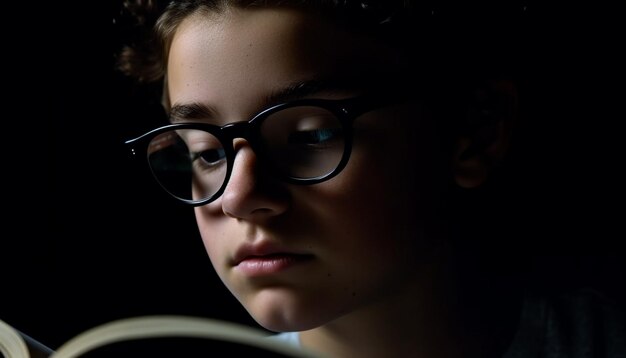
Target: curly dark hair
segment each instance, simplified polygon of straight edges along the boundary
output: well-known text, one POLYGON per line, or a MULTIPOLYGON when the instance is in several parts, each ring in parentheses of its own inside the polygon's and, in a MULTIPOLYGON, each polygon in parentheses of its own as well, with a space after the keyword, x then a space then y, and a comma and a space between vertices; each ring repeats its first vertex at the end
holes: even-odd
POLYGON ((431 60, 420 58, 419 63, 439 64, 443 58, 447 60, 463 55, 463 67, 476 72, 480 70, 499 71, 511 71, 513 62, 522 53, 519 35, 524 32, 520 23, 527 8, 522 2, 508 1, 502 4, 477 1, 451 6, 444 3, 412 0, 371 0, 367 1, 341 0, 184 0, 174 1, 152 0, 123 0, 118 18, 114 19, 119 25, 125 37, 125 44, 116 55, 116 69, 142 83, 149 83, 162 79, 169 41, 178 24, 187 16, 198 11, 219 12, 228 7, 248 8, 261 7, 284 7, 301 8, 319 13, 352 31, 365 31, 372 36, 377 36, 410 54, 418 50, 422 54, 426 51, 432 54, 431 60))

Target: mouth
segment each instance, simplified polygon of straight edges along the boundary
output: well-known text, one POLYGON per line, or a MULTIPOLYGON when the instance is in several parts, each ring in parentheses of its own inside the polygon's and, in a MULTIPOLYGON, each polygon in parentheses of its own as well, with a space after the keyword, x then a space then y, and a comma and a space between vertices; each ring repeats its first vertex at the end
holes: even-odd
POLYGON ((273 254, 258 256, 249 256, 238 262, 236 268, 247 276, 252 277, 262 276, 276 274, 309 261, 314 257, 312 255, 285 253, 275 253, 273 254))

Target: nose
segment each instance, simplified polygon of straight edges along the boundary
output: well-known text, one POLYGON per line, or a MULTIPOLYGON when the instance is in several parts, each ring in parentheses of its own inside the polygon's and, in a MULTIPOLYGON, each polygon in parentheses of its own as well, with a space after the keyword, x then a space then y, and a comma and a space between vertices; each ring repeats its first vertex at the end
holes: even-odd
POLYGON ((234 146, 236 154, 231 175, 221 199, 223 213, 228 216, 249 221, 262 222, 285 212, 289 206, 289 195, 283 184, 272 178, 264 172, 265 168, 261 167, 257 156, 247 141, 242 139, 235 139, 234 146))

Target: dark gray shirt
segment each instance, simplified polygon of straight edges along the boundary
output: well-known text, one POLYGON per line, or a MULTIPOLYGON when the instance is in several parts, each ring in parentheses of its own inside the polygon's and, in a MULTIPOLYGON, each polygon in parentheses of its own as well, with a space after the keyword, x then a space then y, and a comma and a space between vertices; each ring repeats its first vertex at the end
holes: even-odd
POLYGON ((623 305, 611 300, 601 293, 591 289, 581 289, 574 292, 564 293, 547 298, 529 294, 526 298, 521 314, 519 327, 511 345, 503 358, 524 358, 528 357, 555 358, 626 358, 626 321, 623 305))

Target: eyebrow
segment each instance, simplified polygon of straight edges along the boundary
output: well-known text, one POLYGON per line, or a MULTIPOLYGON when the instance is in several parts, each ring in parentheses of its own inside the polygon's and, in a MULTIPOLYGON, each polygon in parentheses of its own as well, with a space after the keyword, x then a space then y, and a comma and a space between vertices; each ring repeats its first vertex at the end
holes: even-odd
POLYGON ((323 92, 327 94, 338 93, 344 93, 348 90, 348 86, 346 84, 335 81, 328 81, 317 79, 312 80, 302 81, 292 83, 287 86, 268 95, 265 100, 265 106, 270 106, 303 98, 312 96, 323 92))
POLYGON ((169 116, 170 122, 174 123, 182 121, 191 120, 197 120, 211 118, 215 116, 217 112, 212 106, 208 106, 204 104, 197 102, 193 102, 195 103, 173 105, 170 111, 169 116))
MULTIPOLYGON (((300 81, 291 83, 284 87, 271 93, 265 97, 263 104, 263 108, 267 108, 277 104, 283 103, 307 97, 324 92, 325 94, 342 93, 347 93, 349 87, 337 81, 324 81, 317 79, 312 80, 300 81)), ((215 107, 198 102, 179 104, 173 105, 170 111, 170 122, 174 123, 183 121, 204 120, 216 117, 218 112, 215 107)))

